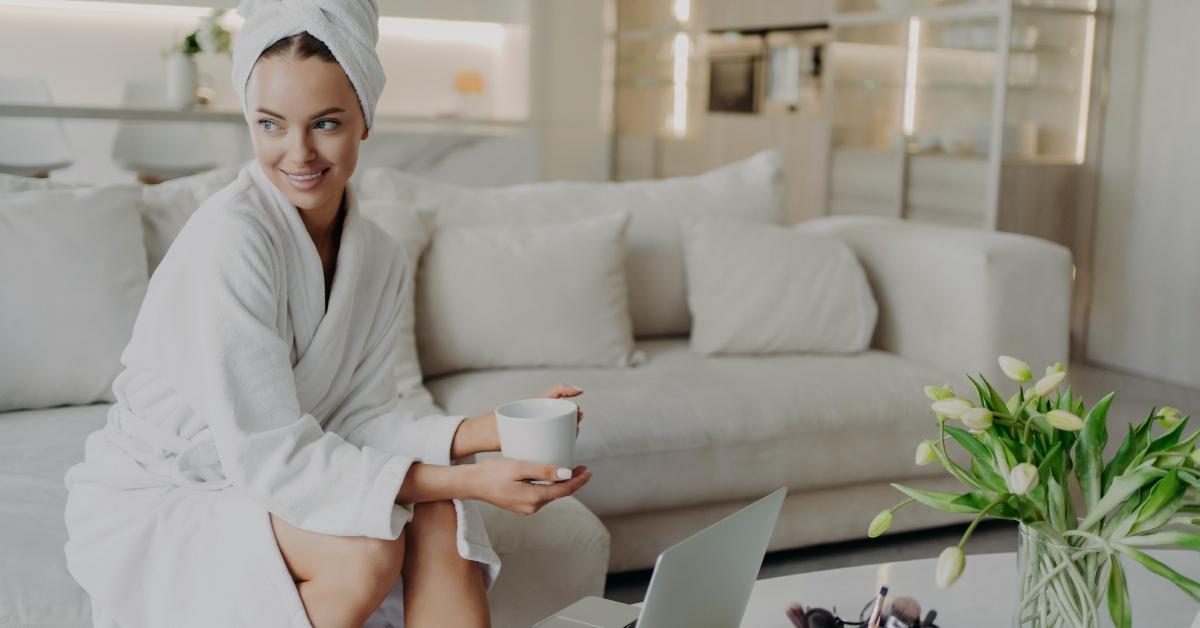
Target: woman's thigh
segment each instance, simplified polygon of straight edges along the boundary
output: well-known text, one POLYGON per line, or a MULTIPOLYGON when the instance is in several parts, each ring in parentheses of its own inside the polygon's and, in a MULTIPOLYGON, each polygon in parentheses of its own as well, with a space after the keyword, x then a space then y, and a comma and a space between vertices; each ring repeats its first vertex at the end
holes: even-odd
POLYGON ((395 541, 365 537, 336 536, 317 533, 298 528, 270 513, 271 525, 282 556, 292 578, 297 582, 310 581, 322 575, 357 575, 364 571, 399 573, 404 561, 405 539, 404 532, 395 541))

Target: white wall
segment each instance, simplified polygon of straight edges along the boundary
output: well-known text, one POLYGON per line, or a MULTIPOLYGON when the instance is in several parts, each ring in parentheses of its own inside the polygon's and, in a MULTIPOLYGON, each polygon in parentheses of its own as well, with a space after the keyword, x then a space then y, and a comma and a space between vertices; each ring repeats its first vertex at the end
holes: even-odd
POLYGON ((1088 332, 1087 356, 1095 362, 1200 389, 1200 234, 1200 186, 1196 183, 1200 160, 1200 43, 1195 33, 1200 25, 1200 3, 1190 0, 1116 0, 1111 56, 1111 87, 1105 123, 1096 226, 1093 291, 1088 332))

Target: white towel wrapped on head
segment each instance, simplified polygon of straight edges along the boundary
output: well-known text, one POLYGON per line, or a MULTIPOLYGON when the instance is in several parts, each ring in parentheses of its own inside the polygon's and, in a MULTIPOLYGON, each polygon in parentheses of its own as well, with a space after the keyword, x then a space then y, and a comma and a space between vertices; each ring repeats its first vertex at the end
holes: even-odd
POLYGON ((329 49, 349 79, 358 96, 367 129, 371 128, 375 108, 386 82, 386 77, 375 49, 379 37, 378 24, 379 13, 376 0, 242 0, 236 11, 246 20, 234 42, 232 58, 232 82, 242 104, 243 111, 247 110, 246 87, 251 71, 263 51, 279 40, 304 32, 322 41, 329 49))

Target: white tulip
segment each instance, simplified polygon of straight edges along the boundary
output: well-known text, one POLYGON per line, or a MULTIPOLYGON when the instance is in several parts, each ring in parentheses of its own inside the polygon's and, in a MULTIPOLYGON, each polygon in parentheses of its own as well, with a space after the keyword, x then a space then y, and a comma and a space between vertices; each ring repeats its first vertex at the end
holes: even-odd
POLYGON ((916 451, 915 460, 916 465, 921 466, 925 466, 936 460, 936 454, 932 446, 929 441, 922 441, 919 445, 916 451))
POLYGON ((956 546, 951 546, 944 549, 939 556, 936 567, 936 582, 939 588, 946 588, 953 584, 960 576, 965 566, 965 557, 961 549, 956 546))
POLYGON ((942 387, 932 386, 924 386, 924 392, 927 397, 933 401, 954 397, 954 392, 949 384, 942 387))
POLYGON ((1081 430, 1084 426, 1084 421, 1076 415, 1067 411, 1055 409, 1048 412, 1046 416, 1048 422, 1055 428, 1060 430, 1073 432, 1081 430))
POLYGON ((990 428, 993 422, 993 416, 991 412, 985 408, 971 408, 962 412, 959 418, 972 432, 982 432, 990 428))
POLYGON ((1017 495, 1025 495, 1037 486, 1039 478, 1037 468, 1033 465, 1029 463, 1021 463, 1012 467, 1006 479, 1006 483, 1010 492, 1017 495))
POLYGON ((1059 371, 1047 375, 1038 380, 1034 386, 1033 391, 1034 396, 1043 397, 1056 390, 1066 378, 1066 371, 1059 371))
POLYGON ((1200 466, 1200 449, 1195 449, 1191 452, 1190 456, 1192 463, 1197 466, 1200 466))
POLYGON ((937 414, 946 416, 952 418, 959 418, 963 412, 974 407, 974 404, 967 400, 955 397, 934 401, 931 405, 932 410, 937 414))
POLYGON ((892 511, 889 509, 880 512, 872 521, 869 526, 868 535, 869 538, 875 538, 885 533, 891 526, 893 519, 892 511))
POLYGON ((1006 376, 1016 383, 1024 383, 1032 380, 1032 373, 1029 365, 1025 362, 1010 356, 999 356, 999 365, 1006 376))
POLYGON ((1045 375, 1049 375, 1053 373, 1060 372, 1066 373, 1067 369, 1066 366, 1061 363, 1056 363, 1053 365, 1046 367, 1045 375))
POLYGON ((1171 407, 1163 407, 1157 412, 1155 420, 1160 426, 1169 431, 1174 429, 1182 422, 1183 418, 1182 414, 1178 409, 1171 407))

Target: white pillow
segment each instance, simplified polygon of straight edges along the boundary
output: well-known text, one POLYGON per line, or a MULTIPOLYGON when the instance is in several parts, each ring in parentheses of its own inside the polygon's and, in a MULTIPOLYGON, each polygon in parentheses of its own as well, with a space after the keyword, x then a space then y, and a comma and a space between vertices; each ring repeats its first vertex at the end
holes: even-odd
POLYGON ((694 318, 689 347, 700 354, 768 354, 801 352, 824 353, 849 353, 865 350, 870 344, 877 316, 877 306, 864 273, 851 248, 832 235, 809 232, 804 225, 780 226, 726 219, 696 218, 684 222, 689 307, 694 318))
POLYGON ((139 189, 124 185, 66 190, 29 191, 0 194, 0 346, 0 411, 113 401, 111 383, 121 369, 120 355, 129 338, 147 286, 146 258, 138 209, 139 189))
POLYGON ((630 366, 642 360, 634 350, 624 271, 624 238, 629 214, 618 213, 565 224, 507 227, 479 226, 436 229, 418 272, 416 308, 418 351, 423 373, 427 376, 468 369, 529 366, 630 366))
POLYGON ((141 208, 149 273, 153 273, 174 240, 192 214, 204 200, 237 179, 241 166, 221 168, 163 182, 158 184, 141 186, 142 194, 141 208))
POLYGON ((432 208, 397 201, 383 200, 359 201, 359 208, 361 215, 374 222, 403 249, 407 264, 405 272, 405 289, 398 322, 398 331, 395 348, 395 360, 398 369, 395 378, 399 395, 406 399, 417 399, 432 402, 432 396, 422 384, 422 375, 418 358, 415 331, 415 317, 416 273, 421 257, 429 242, 433 224, 432 208))
MULTIPOLYGON (((230 166, 216 169, 151 185, 136 185, 141 191, 141 208, 148 268, 150 274, 155 270, 173 241, 191 215, 205 199, 235 180, 242 166, 230 166)), ((39 190, 79 189, 93 186, 77 183, 66 183, 51 179, 43 179, 9 175, 0 173, 0 193, 39 190)))
POLYGON ((461 226, 477 224, 528 225, 569 222, 599 213, 630 212, 626 274, 634 332, 639 336, 686 334, 690 328, 679 221, 686 215, 725 215, 771 223, 783 223, 785 214, 781 155, 776 151, 767 151, 699 176, 635 182, 555 182, 517 185, 499 188, 471 189, 433 181, 393 169, 378 168, 365 170, 359 188, 362 198, 389 198, 437 205, 438 226, 461 226))

